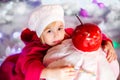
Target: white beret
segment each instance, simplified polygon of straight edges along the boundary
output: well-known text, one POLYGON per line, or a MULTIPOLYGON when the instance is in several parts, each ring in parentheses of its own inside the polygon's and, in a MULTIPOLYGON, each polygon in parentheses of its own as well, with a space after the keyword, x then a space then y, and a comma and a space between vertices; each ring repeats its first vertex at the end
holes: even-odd
POLYGON ((64 25, 64 11, 62 7, 63 6, 51 4, 49 5, 43 5, 39 7, 39 8, 32 12, 32 13, 29 18, 28 23, 28 28, 31 30, 36 31, 36 33, 38 37, 41 36, 42 33, 45 28, 51 23, 55 21, 62 21, 64 25))

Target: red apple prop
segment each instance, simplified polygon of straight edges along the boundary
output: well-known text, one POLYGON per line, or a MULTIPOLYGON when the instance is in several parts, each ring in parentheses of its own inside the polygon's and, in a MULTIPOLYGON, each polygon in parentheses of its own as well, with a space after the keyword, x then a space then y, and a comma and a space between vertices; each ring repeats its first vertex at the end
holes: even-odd
POLYGON ((73 33, 72 40, 73 43, 76 48, 85 52, 89 52, 97 50, 101 45, 102 39, 101 31, 99 27, 96 25, 91 23, 87 23, 83 24, 78 16, 77 17, 81 23, 81 25, 78 25, 75 29, 73 33))

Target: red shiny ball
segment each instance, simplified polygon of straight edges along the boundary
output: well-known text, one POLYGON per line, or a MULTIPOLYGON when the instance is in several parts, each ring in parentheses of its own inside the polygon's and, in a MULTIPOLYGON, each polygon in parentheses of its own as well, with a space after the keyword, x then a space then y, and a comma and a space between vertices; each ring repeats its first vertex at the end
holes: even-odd
POLYGON ((102 40, 102 36, 100 28, 96 25, 94 24, 88 23, 84 23, 86 24, 79 25, 77 26, 73 33, 72 40, 73 43, 76 48, 85 52, 89 52, 97 50, 101 45, 102 40))

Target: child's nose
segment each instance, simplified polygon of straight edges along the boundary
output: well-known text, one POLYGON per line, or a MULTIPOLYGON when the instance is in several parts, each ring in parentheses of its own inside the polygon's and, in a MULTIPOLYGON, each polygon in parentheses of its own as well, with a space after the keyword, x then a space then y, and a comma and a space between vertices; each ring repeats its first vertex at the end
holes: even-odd
POLYGON ((59 38, 59 33, 57 32, 55 32, 54 37, 55 39, 59 38))

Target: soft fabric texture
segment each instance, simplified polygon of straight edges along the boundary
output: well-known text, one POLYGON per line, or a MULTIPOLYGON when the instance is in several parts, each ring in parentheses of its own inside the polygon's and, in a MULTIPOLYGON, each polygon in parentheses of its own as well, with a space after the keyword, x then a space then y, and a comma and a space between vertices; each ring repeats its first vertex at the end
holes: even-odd
POLYGON ((63 22, 64 25, 64 12, 63 8, 59 5, 43 5, 41 6, 31 14, 29 19, 28 22, 28 26, 31 30, 36 31, 38 37, 40 37, 41 34, 46 27, 51 23, 55 21, 59 21, 63 22))
MULTIPOLYGON (((77 75, 74 80, 117 80, 117 79, 119 72, 119 65, 117 60, 114 61, 110 63, 109 64, 106 58, 106 55, 102 49, 100 47, 98 50, 91 52, 84 52, 79 50, 74 47, 71 39, 66 39, 68 40, 64 40, 61 44, 51 48, 51 50, 50 48, 44 58, 44 61, 43 61, 46 66, 50 68, 62 67, 63 66, 70 65, 72 64, 75 68, 75 69, 79 70, 78 69, 82 68, 86 71, 81 72, 79 73, 78 71, 78 75, 77 75), (85 72, 87 71, 88 71, 89 72, 85 72), (89 73, 90 72, 92 73, 89 73)), ((50 79, 53 80, 55 79, 50 79)), ((49 80, 48 78, 47 80, 49 80)))

